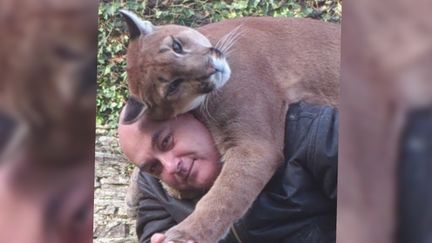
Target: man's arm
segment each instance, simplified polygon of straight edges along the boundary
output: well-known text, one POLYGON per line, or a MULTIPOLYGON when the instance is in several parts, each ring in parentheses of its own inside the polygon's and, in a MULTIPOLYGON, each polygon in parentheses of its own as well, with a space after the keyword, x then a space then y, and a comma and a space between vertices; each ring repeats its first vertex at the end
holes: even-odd
POLYGON ((138 185, 142 194, 139 201, 137 213, 136 231, 140 243, 152 242, 150 240, 153 234, 158 233, 162 233, 164 232, 185 218, 193 209, 193 202, 183 200, 181 201, 168 196, 158 180, 145 173, 141 172, 138 178, 138 185))
POLYGON ((310 134, 311 144, 307 151, 307 156, 306 165, 317 181, 321 183, 323 192, 331 199, 336 199, 337 193, 337 175, 338 153, 338 141, 339 115, 337 109, 330 107, 323 107, 314 122, 313 129, 310 134))
POLYGON ((164 232, 177 223, 173 219, 164 208, 160 205, 158 201, 150 197, 146 197, 141 200, 140 199, 138 212, 137 217, 136 228, 136 232, 140 243, 145 243, 150 242, 150 239, 153 234, 156 233, 164 232))
POLYGON ((309 172, 325 194, 330 199, 336 199, 337 179, 338 149, 338 142, 339 134, 338 130, 339 124, 339 115, 336 108, 328 106, 321 106, 309 104, 302 102, 291 104, 288 111, 285 130, 285 149, 284 153, 288 160, 296 160, 309 172))
POLYGON ((338 144, 338 138, 339 116, 337 109, 329 106, 320 106, 308 104, 303 102, 299 102, 290 106, 287 116, 285 146, 285 154, 300 163, 306 170, 310 172, 313 178, 317 181, 325 195, 331 199, 336 199, 337 183, 338 144))

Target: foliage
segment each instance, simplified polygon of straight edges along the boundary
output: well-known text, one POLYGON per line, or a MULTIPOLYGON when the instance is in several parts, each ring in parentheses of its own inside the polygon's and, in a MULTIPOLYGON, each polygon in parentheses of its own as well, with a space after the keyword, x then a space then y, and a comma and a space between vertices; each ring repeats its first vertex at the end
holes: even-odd
POLYGON ((125 68, 125 54, 128 40, 126 27, 119 13, 119 9, 128 9, 136 13, 143 18, 157 25, 162 24, 173 23, 195 27, 205 24, 231 18, 246 16, 287 16, 315 18, 331 22, 341 22, 341 0, 292 0, 278 1, 242 0, 236 1, 230 0, 220 1, 200 0, 196 1, 184 0, 146 0, 142 1, 136 0, 102 0, 99 5, 99 17, 98 80, 97 111, 97 124, 115 127, 117 122, 119 110, 124 105, 127 94, 127 86, 125 68))

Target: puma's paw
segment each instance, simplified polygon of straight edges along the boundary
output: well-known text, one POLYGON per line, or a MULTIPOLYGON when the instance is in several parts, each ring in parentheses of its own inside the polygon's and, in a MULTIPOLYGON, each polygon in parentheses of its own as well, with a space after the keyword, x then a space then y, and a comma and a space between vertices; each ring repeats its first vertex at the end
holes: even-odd
POLYGON ((188 232, 184 230, 178 229, 176 226, 165 232, 166 239, 162 242, 165 243, 173 243, 171 242, 178 243, 203 243, 203 241, 201 241, 191 234, 191 232, 188 232))

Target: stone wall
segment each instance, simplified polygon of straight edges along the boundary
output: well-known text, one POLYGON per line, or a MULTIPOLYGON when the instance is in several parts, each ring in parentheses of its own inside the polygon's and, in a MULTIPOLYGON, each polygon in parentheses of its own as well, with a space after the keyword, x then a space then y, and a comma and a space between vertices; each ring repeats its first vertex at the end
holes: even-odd
POLYGON ((126 191, 129 180, 129 176, 133 168, 128 162, 126 158, 120 153, 118 146, 117 138, 114 136, 103 135, 106 131, 99 131, 97 135, 96 144, 96 158, 95 165, 96 169, 95 176, 94 221, 93 233, 94 243, 133 243, 137 242, 135 232, 135 221, 128 218, 127 213, 125 199, 126 191))

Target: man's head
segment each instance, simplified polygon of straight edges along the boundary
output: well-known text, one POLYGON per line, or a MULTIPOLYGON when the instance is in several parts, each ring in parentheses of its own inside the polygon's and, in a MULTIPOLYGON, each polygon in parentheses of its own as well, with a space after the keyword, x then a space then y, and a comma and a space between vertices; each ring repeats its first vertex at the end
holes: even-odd
POLYGON ((118 129, 120 146, 125 154, 136 166, 160 179, 169 186, 181 191, 202 191, 210 188, 217 177, 222 166, 220 162, 220 156, 215 146, 211 135, 205 126, 192 115, 188 114, 182 115, 174 119, 165 121, 155 121, 151 120, 146 116, 141 117, 138 121, 131 124, 122 122, 125 116, 124 109, 121 115, 118 129))

